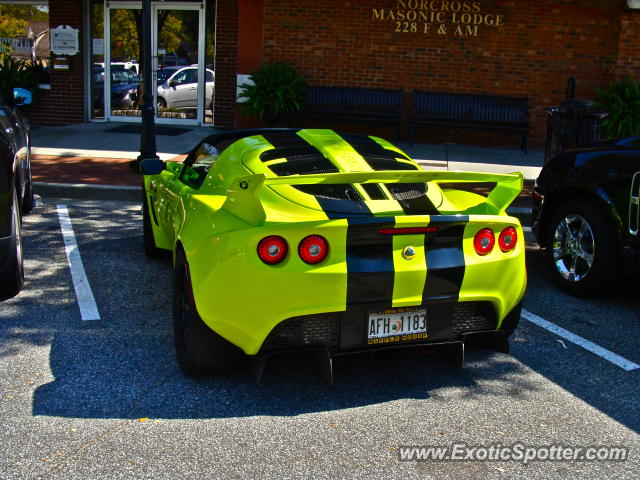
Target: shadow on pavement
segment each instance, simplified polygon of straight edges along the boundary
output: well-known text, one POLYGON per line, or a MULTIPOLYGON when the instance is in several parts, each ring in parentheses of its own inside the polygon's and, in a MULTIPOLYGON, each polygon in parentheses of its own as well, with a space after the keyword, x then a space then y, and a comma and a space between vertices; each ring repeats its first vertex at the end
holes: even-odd
POLYGON ((331 387, 323 384, 317 371, 301 356, 276 357, 268 364, 263 385, 256 385, 246 364, 230 374, 214 378, 192 379, 183 376, 175 363, 171 325, 171 263, 169 259, 151 260, 143 255, 139 208, 111 209, 105 221, 105 206, 93 207, 71 207, 72 216, 83 216, 75 231, 81 250, 92 254, 85 256, 85 269, 91 282, 102 319, 95 322, 80 322, 66 267, 57 260, 64 253, 52 206, 47 206, 46 220, 27 229, 26 250, 38 253, 30 261, 31 286, 19 302, 36 309, 21 311, 0 323, 0 338, 8 339, 0 349, 0 357, 19 356, 25 345, 50 345, 49 366, 53 381, 38 387, 33 394, 33 415, 79 418, 224 418, 262 415, 287 416, 360 407, 403 399, 439 399, 445 401, 496 398, 496 403, 507 401, 524 405, 537 390, 549 388, 545 378, 532 375, 529 367, 630 428, 638 430, 638 420, 633 414, 637 409, 616 396, 616 382, 624 381, 616 372, 604 381, 611 383, 610 395, 598 394, 589 382, 600 372, 591 372, 588 363, 571 365, 551 353, 556 339, 535 335, 544 339, 537 343, 531 340, 532 326, 526 324, 514 335, 513 356, 482 350, 469 350, 465 367, 457 370, 432 355, 416 351, 401 351, 336 360, 334 366, 335 382, 331 387))

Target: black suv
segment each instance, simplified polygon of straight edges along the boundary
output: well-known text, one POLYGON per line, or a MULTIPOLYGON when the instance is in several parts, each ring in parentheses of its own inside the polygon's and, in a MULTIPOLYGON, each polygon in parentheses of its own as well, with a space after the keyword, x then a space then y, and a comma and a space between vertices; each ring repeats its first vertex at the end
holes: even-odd
POLYGON ((30 140, 28 123, 16 107, 31 103, 31 93, 27 90, 17 88, 13 90, 14 98, 7 100, 0 97, 0 301, 13 297, 21 290, 24 280, 21 234, 21 215, 30 211, 34 205, 30 165, 30 140))
POLYGON ((628 138, 598 142, 561 153, 552 158, 543 168, 534 186, 533 230, 541 247, 546 248, 547 262, 554 280, 564 290, 575 295, 586 295, 600 292, 616 284, 621 276, 637 275, 640 270, 640 237, 639 233, 640 189, 640 137, 628 138))

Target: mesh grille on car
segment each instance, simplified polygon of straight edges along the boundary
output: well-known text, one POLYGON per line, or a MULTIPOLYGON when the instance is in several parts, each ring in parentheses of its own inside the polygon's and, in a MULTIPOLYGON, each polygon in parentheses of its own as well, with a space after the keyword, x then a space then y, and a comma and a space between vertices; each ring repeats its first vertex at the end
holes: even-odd
POLYGON ((363 157, 371 167, 373 169, 377 171, 394 170, 419 170, 419 168, 412 164, 398 161, 394 155, 385 156, 378 154, 372 155, 363 155, 363 157))
POLYGON ((426 194, 426 188, 425 184, 385 184, 385 185, 397 200, 410 200, 422 197, 426 194))
POLYGON ((269 165, 269 169, 273 171, 276 175, 281 176, 314 174, 331 173, 338 173, 339 171, 333 164, 323 157, 306 157, 306 158, 293 161, 289 160, 285 162, 273 164, 269 165))
POLYGON ((322 197, 335 200, 363 201, 362 197, 352 185, 347 184, 323 185, 319 184, 320 185, 298 185, 293 187, 304 193, 318 197, 322 197))
POLYGON ((472 331, 491 330, 496 328, 495 316, 491 305, 485 302, 461 302, 454 305, 452 328, 454 332, 461 333, 472 331))
POLYGON ((305 146, 287 147, 275 148, 266 150, 259 155, 262 162, 265 162, 278 159, 288 159, 292 161, 299 158, 316 157, 324 158, 320 153, 316 147, 309 145, 305 146))
POLYGON ((332 349, 337 349, 339 345, 340 329, 340 322, 338 318, 327 317, 318 316, 320 317, 297 318, 286 320, 275 327, 266 340, 263 349, 297 348, 307 346, 322 346, 332 349))

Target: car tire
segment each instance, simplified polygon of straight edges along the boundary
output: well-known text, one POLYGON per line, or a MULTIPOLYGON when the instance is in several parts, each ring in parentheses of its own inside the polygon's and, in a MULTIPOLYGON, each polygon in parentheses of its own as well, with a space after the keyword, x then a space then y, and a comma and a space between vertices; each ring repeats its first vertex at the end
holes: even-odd
POLYGON ((546 234, 546 263, 554 281, 561 289, 574 296, 584 296, 604 291, 615 285, 620 266, 617 246, 613 228, 599 205, 590 199, 581 198, 567 201, 559 206, 557 210, 551 215, 546 234))
POLYGON ((20 209, 16 191, 14 188, 11 210, 12 228, 11 226, 10 245, 7 260, 5 263, 6 269, 0 280, 0 300, 5 300, 13 297, 19 293, 23 286, 24 282, 24 270, 22 244, 20 209))
POLYGON ((165 99, 161 97, 158 97, 157 102, 157 108, 158 110, 162 108, 162 109, 166 109, 167 107, 167 103, 165 99))
POLYGON ((157 257, 167 255, 168 251, 158 248, 155 243, 155 240, 151 223, 151 218, 145 193, 143 193, 142 211, 143 217, 143 233, 144 251, 147 256, 152 257, 157 257))
POLYGON ((25 191, 23 196, 22 207, 22 213, 25 214, 30 213, 33 209, 35 205, 35 201, 33 191, 31 172, 28 172, 28 177, 25 183, 25 191))
POLYGON ((173 322, 176 356, 180 368, 184 374, 191 376, 200 376, 226 372, 236 366, 242 356, 240 349, 210 329, 203 321, 199 315, 195 306, 191 288, 191 283, 188 265, 183 250, 177 250, 174 272, 173 305, 173 322))

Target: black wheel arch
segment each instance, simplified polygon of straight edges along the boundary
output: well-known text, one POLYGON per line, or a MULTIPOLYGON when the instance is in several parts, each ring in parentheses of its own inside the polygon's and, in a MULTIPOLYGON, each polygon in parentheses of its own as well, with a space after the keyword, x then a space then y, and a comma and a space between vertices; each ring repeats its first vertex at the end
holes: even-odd
POLYGON ((570 200, 578 200, 583 199, 593 201, 601 210, 615 234, 619 243, 623 229, 623 222, 610 197, 602 189, 592 190, 588 189, 580 185, 566 185, 545 196, 544 204, 538 221, 537 232, 537 237, 541 247, 546 248, 549 246, 544 243, 548 237, 548 233, 549 223, 554 213, 560 205, 570 200))

